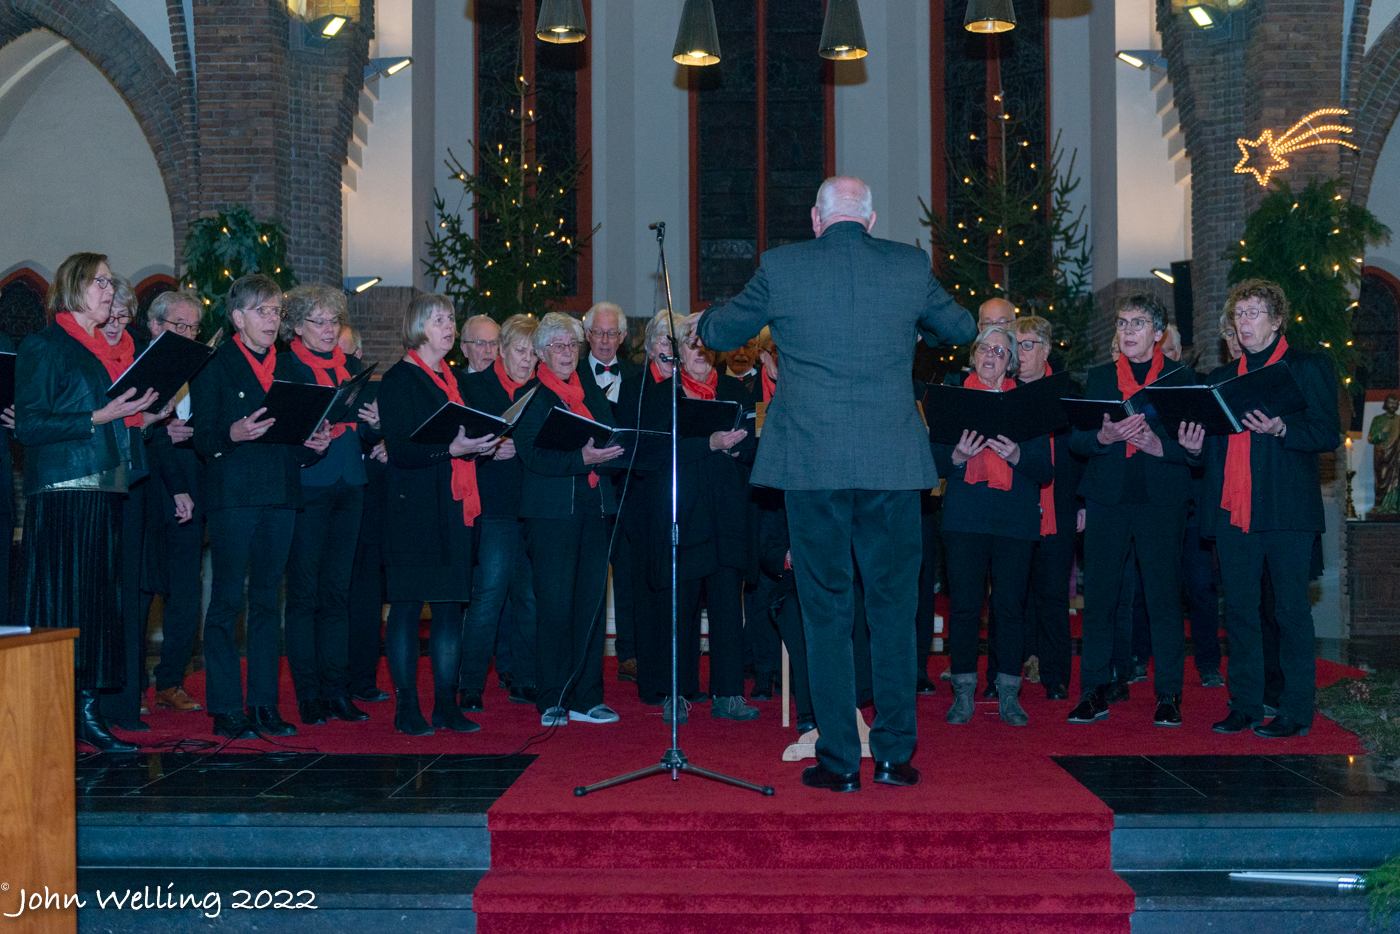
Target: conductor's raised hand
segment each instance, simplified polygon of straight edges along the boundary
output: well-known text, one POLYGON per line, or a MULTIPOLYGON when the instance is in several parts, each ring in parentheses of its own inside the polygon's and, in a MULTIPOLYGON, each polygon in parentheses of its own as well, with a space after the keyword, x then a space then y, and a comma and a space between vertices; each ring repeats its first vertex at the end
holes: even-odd
POLYGON ((324 453, 331 444, 331 427, 328 421, 323 420, 312 437, 304 442, 305 446, 319 453, 324 453))
POLYGON ((748 432, 744 429, 736 429, 729 431, 716 431, 710 437, 709 442, 711 451, 728 451, 747 437, 748 432))
POLYGON ((449 446, 449 455, 455 458, 486 453, 495 445, 497 438, 493 435, 486 435, 475 438, 466 438, 464 427, 460 427, 456 437, 449 446))
POLYGON ((987 440, 978 433, 968 430, 964 430, 958 443, 955 447, 951 457, 953 464, 959 466, 979 454, 987 445, 987 440))
POLYGON ((1178 436, 1178 442, 1185 451, 1194 456, 1200 454, 1203 447, 1205 436, 1205 429, 1199 424, 1182 422, 1179 427, 1178 436))
POLYGON ((259 421, 258 417, 267 411, 266 407, 262 407, 245 417, 234 422, 230 429, 230 439, 236 443, 242 443, 259 438, 266 433, 275 422, 275 418, 269 418, 259 421))
POLYGON ((123 419, 143 412, 158 399, 158 394, 154 389, 150 389, 142 396, 136 398, 136 391, 133 387, 92 414, 92 422, 94 426, 123 419))
POLYGON ((1113 422, 1106 413, 1103 419, 1103 424, 1098 433, 1097 438, 1103 446, 1125 441, 1134 443, 1133 436, 1139 435, 1146 427, 1146 417, 1141 414, 1132 415, 1121 421, 1113 422))
POLYGON ((582 457, 585 464, 590 466, 603 463, 622 456, 624 452, 623 446, 616 445, 600 449, 595 447, 594 439, 590 438, 581 451, 582 457))
POLYGON ((1019 462, 1021 451, 1019 445, 1004 435, 999 435, 994 439, 987 439, 986 446, 1009 464, 1015 465, 1019 462))

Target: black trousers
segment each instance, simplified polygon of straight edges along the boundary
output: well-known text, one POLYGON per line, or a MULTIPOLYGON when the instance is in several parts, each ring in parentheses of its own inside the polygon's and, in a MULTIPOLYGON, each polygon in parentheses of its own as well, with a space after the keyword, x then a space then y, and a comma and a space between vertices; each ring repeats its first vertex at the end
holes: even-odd
POLYGON ((639 581, 634 574, 633 544, 625 529, 614 532, 617 517, 610 517, 608 521, 608 537, 615 542, 611 568, 613 595, 615 635, 614 648, 619 662, 636 658, 637 652, 635 631, 637 610, 636 589, 645 585, 644 581, 639 581))
MULTIPOLYGON (((778 583, 766 575, 760 574, 758 582, 754 585, 745 587, 743 598, 743 663, 752 663, 755 674, 771 674, 779 671, 781 660, 779 632, 768 611, 776 597, 778 583)), ((712 657, 712 680, 714 670, 712 657)))
MULTIPOLYGON (((708 691, 718 697, 742 695, 744 688, 743 665, 744 630, 742 582, 738 571, 721 567, 715 573, 699 579, 677 581, 677 688, 682 696, 700 692, 699 669, 702 604, 707 612, 710 663, 708 691)), ((649 601, 655 610, 637 629, 638 695, 643 703, 658 704, 670 695, 670 592, 652 590, 649 601)))
POLYGON ((1275 613, 1275 598, 1269 568, 1266 562, 1261 583, 1261 598, 1260 613, 1264 671, 1264 704, 1277 709, 1283 692, 1284 676, 1280 660, 1280 628, 1275 613))
POLYGON ((244 580, 247 584, 246 608, 247 706, 277 706, 278 698, 279 637, 280 633, 279 592, 294 531, 296 511, 287 507, 226 507, 211 511, 208 520, 212 566, 211 598, 205 621, 206 705, 209 714, 235 713, 244 707, 243 683, 234 631, 237 616, 244 607, 244 580))
POLYGON ((536 658, 538 681, 538 708, 542 713, 555 706, 584 713, 603 702, 602 657, 605 638, 605 596, 607 583, 608 547, 607 527, 603 517, 576 515, 568 519, 527 519, 526 524, 527 549, 533 567, 537 617, 536 658))
MULTIPOLYGON (((420 653, 419 628, 423 603, 419 601, 402 601, 390 604, 385 627, 385 642, 391 679, 398 693, 416 697, 418 661, 420 653)), ((430 657, 435 696, 452 697, 455 691, 462 641, 464 604, 455 602, 434 602, 429 605, 431 614, 430 633, 430 657)))
POLYGON ((803 626, 800 602, 796 593, 792 592, 779 598, 776 604, 768 608, 774 624, 781 634, 782 643, 788 647, 791 675, 791 693, 799 719, 812 718, 813 711, 808 668, 805 636, 803 626))
MULTIPOLYGON (((202 554, 205 526, 203 514, 197 508, 194 519, 182 525, 172 517, 165 518, 166 553, 162 557, 168 567, 169 593, 164 596, 161 622, 162 640, 159 660, 154 669, 156 691, 182 686, 184 675, 190 663, 198 630, 202 601, 202 554)), ((148 619, 149 604, 143 613, 142 619, 148 619)))
POLYGON ((349 609, 348 598, 364 500, 364 486, 351 486, 342 479, 331 485, 303 487, 304 509, 298 513, 287 565, 286 599, 284 627, 287 656, 298 701, 332 700, 348 696, 349 609))
POLYGON ((1308 596, 1310 560, 1315 533, 1307 531, 1255 531, 1247 534, 1227 522, 1219 529, 1217 538, 1225 596, 1226 625, 1231 651, 1228 673, 1231 707, 1253 718, 1262 718, 1265 688, 1264 661, 1260 621, 1261 582, 1267 566, 1274 591, 1274 613, 1279 629, 1279 660, 1285 681, 1278 706, 1280 715, 1307 727, 1313 720, 1316 671, 1314 646, 1315 633, 1308 596))
POLYGON ((362 693, 376 687, 379 660, 384 653, 381 639, 384 623, 385 586, 380 522, 371 522, 367 508, 358 536, 348 594, 347 615, 347 665, 348 687, 352 693, 362 693))
MULTIPOLYGON (((671 650, 670 645, 671 593, 669 588, 659 590, 651 588, 643 578, 638 580, 638 607, 648 611, 638 615, 635 636, 638 696, 643 704, 660 705, 671 692, 671 650)), ((677 690, 681 696, 692 696, 700 692, 699 675, 700 625, 698 611, 687 613, 683 589, 677 592, 677 690)))
MULTIPOLYGON (((514 652, 500 647, 509 644, 512 636, 512 615, 506 610, 511 589, 518 577, 519 565, 525 561, 523 527, 515 516, 479 516, 474 527, 477 538, 477 563, 473 571, 472 599, 465 616, 462 652, 457 684, 460 691, 476 694, 483 692, 492 657, 496 652, 498 673, 504 669, 502 655, 515 664, 514 652)), ((520 686, 532 685, 533 651, 531 646, 528 667, 521 658, 520 686)))
POLYGON ((1041 683, 1048 686, 1069 685, 1071 680, 1072 654, 1069 617, 1069 589, 1077 535, 1072 514, 1057 517, 1057 532, 1034 543, 1031 557, 1029 582, 1023 628, 1025 640, 1024 655, 1036 655, 1039 661, 1041 683))
MULTIPOLYGON (((997 628, 988 632, 989 647, 995 641, 997 650, 997 669, 988 671, 988 680, 995 680, 996 674, 1021 675, 1023 613, 1035 542, 986 534, 944 531, 944 535, 951 608, 949 626, 952 674, 976 673, 981 612, 989 571, 991 576, 991 606, 997 617, 997 628)), ((989 652, 988 666, 994 664, 989 652)))
POLYGON ((1213 543, 1200 537, 1200 524, 1193 520, 1187 523, 1183 545, 1182 564, 1182 577, 1187 591, 1190 609, 1190 628, 1194 649, 1194 665, 1199 673, 1218 672, 1221 664, 1221 651, 1219 641, 1219 603, 1215 575, 1215 556, 1213 543))
POLYGON ((859 568, 870 635, 875 721, 870 734, 870 748, 875 760, 902 762, 910 760, 916 744, 915 704, 916 670, 915 621, 921 548, 918 491, 808 490, 787 492, 786 497, 794 570, 803 612, 814 713, 821 732, 816 751, 820 764, 842 775, 859 770, 861 751, 854 715, 857 701, 855 667, 851 639, 855 618, 855 572, 859 568))
MULTIPOLYGON (((922 560, 919 577, 919 592, 916 616, 916 653, 917 670, 926 674, 928 660, 935 635, 936 615, 936 595, 939 589, 939 570, 942 562, 940 524, 940 510, 926 507, 921 515, 922 560)), ((921 501, 928 498, 928 494, 921 494, 921 501)))
POLYGON ((146 548, 145 535, 147 496, 150 490, 150 482, 142 482, 132 487, 122 500, 121 609, 124 649, 125 678, 123 688, 119 693, 103 695, 100 702, 100 713, 120 725, 135 724, 139 719, 141 701, 148 684, 145 649, 147 632, 146 616, 141 611, 150 609, 150 598, 140 590, 146 548))
POLYGON ((1085 605, 1081 659, 1081 690, 1086 691, 1111 682, 1115 645, 1126 646, 1131 638, 1131 616, 1117 613, 1124 572, 1131 546, 1137 555, 1150 623, 1155 664, 1154 689, 1159 694, 1181 693, 1184 661, 1184 627, 1180 594, 1180 564, 1186 509, 1185 504, 1166 506, 1147 504, 1107 505, 1090 500, 1087 504, 1085 538, 1085 605))

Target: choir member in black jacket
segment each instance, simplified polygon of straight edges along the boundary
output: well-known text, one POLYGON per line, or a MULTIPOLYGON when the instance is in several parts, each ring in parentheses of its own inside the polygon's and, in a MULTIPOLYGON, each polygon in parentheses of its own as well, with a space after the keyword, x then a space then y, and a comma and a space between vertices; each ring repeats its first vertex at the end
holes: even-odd
POLYGON ((1334 450, 1341 444, 1335 375, 1327 356, 1291 348, 1285 335, 1291 311, 1283 290, 1273 282, 1253 279, 1236 284, 1226 301, 1244 354, 1239 361, 1217 368, 1209 377, 1211 384, 1282 362, 1289 366, 1308 404, 1303 411, 1271 418, 1256 410, 1242 419, 1246 431, 1208 438, 1204 530, 1214 529, 1225 592, 1226 626, 1231 648, 1229 668, 1230 714, 1213 728, 1218 733, 1236 733, 1253 725, 1255 735, 1272 738, 1307 734, 1313 720, 1315 679, 1314 634, 1308 591, 1313 542, 1325 527, 1317 454, 1334 450), (1277 716, 1264 725, 1264 666, 1260 627, 1261 583, 1266 567, 1272 582, 1284 683, 1277 716))
MULTIPOLYGON (((498 674, 503 674, 502 657, 510 659, 510 700, 522 703, 536 702, 533 619, 519 620, 502 612, 512 589, 533 588, 519 513, 523 468, 512 439, 506 438, 496 446, 492 457, 478 459, 476 469, 483 513, 475 522, 477 563, 473 571, 471 602, 466 614, 464 643, 458 677, 459 705, 467 712, 483 710, 483 691, 494 647, 506 643, 505 651, 496 650, 498 674)), ((506 320, 499 330, 499 355, 485 371, 468 374, 462 381, 467 406, 498 416, 534 387, 537 357, 531 340, 539 320, 521 313, 506 320)))
POLYGON ((300 468, 317 460, 330 444, 330 432, 324 425, 302 445, 259 443, 274 422, 261 403, 273 382, 277 361, 274 345, 282 314, 282 293, 276 282, 263 274, 249 274, 233 282, 224 300, 235 335, 223 343, 191 383, 195 449, 206 463, 204 497, 207 509, 212 571, 211 597, 205 620, 206 703, 217 734, 236 738, 251 734, 294 735, 297 729, 282 718, 278 710, 279 644, 279 591, 294 530, 296 511, 303 505, 300 468), (235 619, 244 605, 245 579, 247 584, 246 658, 247 662, 246 710, 238 649, 234 637, 235 619))
MULTIPOLYGON (((375 443, 380 439, 377 402, 356 408, 356 419, 330 426, 331 443, 321 459, 301 469, 303 508, 297 514, 287 566, 285 625, 286 650, 303 725, 324 724, 328 717, 353 722, 368 720, 369 715, 355 706, 349 695, 349 624, 348 595, 367 479, 362 442, 375 443)), ((292 352, 280 355, 275 376, 281 381, 335 387, 363 371, 362 361, 343 352, 337 340, 349 317, 345 294, 340 288, 307 284, 285 294, 281 336, 292 352)))
MULTIPOLYGON (((948 723, 965 724, 972 718, 977 677, 977 645, 987 574, 991 574, 991 604, 996 614, 999 668, 995 676, 1000 716, 1008 725, 1025 726, 1029 720, 1018 699, 1021 680, 1022 622, 1033 549, 1040 536, 1040 485, 1053 480, 1049 439, 1045 435, 1018 445, 1005 436, 987 438, 966 430, 957 445, 933 443, 933 451, 940 475, 947 479, 943 510, 943 530, 951 606, 949 631, 954 702, 947 715, 948 723)), ((1014 388, 1018 357, 1016 338, 1011 328, 996 325, 983 329, 972 346, 973 369, 963 386, 993 392, 1014 388)))
MULTIPOLYGON (((1084 635, 1081 656, 1081 700, 1068 717, 1070 723, 1091 723, 1108 716, 1108 703, 1127 694, 1127 683, 1115 682, 1111 673, 1115 641, 1125 650, 1131 638, 1131 616, 1120 623, 1116 607, 1130 544, 1135 548, 1142 575, 1152 634, 1157 702, 1153 722, 1160 727, 1179 727, 1184 655, 1184 633, 1179 586, 1182 545, 1189 489, 1189 462, 1197 459, 1185 445, 1199 452, 1202 436, 1198 426, 1163 427, 1139 414, 1111 423, 1106 415, 1099 431, 1073 430, 1070 449, 1089 460, 1079 489, 1086 502, 1084 635)), ((1085 393, 1090 399, 1127 399, 1145 386, 1180 369, 1180 364, 1165 357, 1159 345, 1167 324, 1165 307, 1154 296, 1144 293, 1123 297, 1117 304, 1116 330, 1121 353, 1117 361, 1090 369, 1085 393)))
POLYGON ((537 705, 544 726, 562 726, 571 720, 599 723, 618 721, 617 713, 604 704, 601 668, 605 628, 604 619, 609 553, 606 517, 617 512, 614 486, 598 473, 617 468, 613 462, 624 453, 619 445, 598 449, 591 438, 583 448, 569 452, 540 447, 535 443, 549 411, 558 407, 607 425, 615 424, 611 404, 593 379, 582 379, 577 369, 585 339, 581 324, 570 316, 557 312, 544 315, 531 340, 542 364, 536 369, 540 386, 513 433, 517 454, 523 465, 520 514, 525 521, 528 554, 533 568, 537 613, 537 705))
MULTIPOLYGON (((1069 621, 1069 581, 1078 533, 1083 530, 1084 512, 1077 493, 1086 462, 1070 450, 1068 429, 1055 432, 1051 438, 1054 481, 1041 487, 1041 536, 1034 546, 1024 628, 1027 659, 1035 657, 1048 700, 1067 700, 1071 676, 1071 652, 1069 621)), ((1016 320, 1019 364, 1018 377, 1022 382, 1032 382, 1054 373, 1049 361, 1052 331, 1050 322, 1038 316, 1027 316, 1016 320)))
POLYGON ((455 695, 460 658, 465 606, 471 599, 473 525, 482 512, 473 457, 490 451, 497 443, 494 437, 467 438, 463 429, 449 445, 412 442, 412 433, 447 402, 464 402, 456 371, 443 361, 457 339, 452 301, 443 295, 422 294, 408 304, 403 326, 404 359, 389 369, 380 384, 378 404, 389 457, 384 548, 387 597, 390 605, 385 632, 386 651, 397 698, 395 729, 411 735, 428 735, 434 731, 422 717, 417 690, 419 620, 423 603, 431 604, 430 650, 434 689, 432 725, 466 733, 478 730, 480 725, 462 716, 455 695))
POLYGON ((122 579, 121 500, 128 488, 132 457, 129 429, 156 419, 142 415, 157 398, 153 389, 139 395, 135 388, 110 401, 104 394, 124 367, 118 352, 98 331, 110 315, 113 293, 112 274, 102 254, 78 253, 65 259, 56 272, 47 299, 55 323, 23 340, 16 363, 16 436, 25 447, 25 590, 22 619, 30 626, 80 629, 74 649, 77 740, 105 752, 132 752, 136 747, 112 736, 98 710, 99 692, 121 690, 126 676, 121 606, 122 579))

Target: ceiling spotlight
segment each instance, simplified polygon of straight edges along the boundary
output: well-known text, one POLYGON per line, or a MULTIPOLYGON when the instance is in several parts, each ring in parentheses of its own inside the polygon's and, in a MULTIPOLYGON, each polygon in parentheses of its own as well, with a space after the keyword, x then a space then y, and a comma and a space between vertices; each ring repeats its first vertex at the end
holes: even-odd
POLYGON ((1216 23, 1210 12, 1205 6, 1192 6, 1187 8, 1187 12, 1198 26, 1204 29, 1212 28, 1216 23))
POLYGON ((361 277, 344 277, 342 281, 343 290, 347 292, 361 293, 383 280, 382 277, 377 276, 361 277))
POLYGON ((964 27, 968 32, 991 34, 1006 32, 1015 28, 1016 20, 1012 0, 970 0, 964 20, 964 27))
POLYGON ((829 0, 825 16, 819 50, 820 57, 835 60, 851 60, 865 57, 868 53, 868 45, 866 41, 857 0, 829 0))
POLYGON ((717 25, 711 0, 685 0, 673 53, 673 60, 682 65, 706 66, 718 63, 721 59, 717 25))
POLYGON ((1163 281, 1169 284, 1175 284, 1175 277, 1169 272, 1165 270, 1157 268, 1153 268, 1150 272, 1163 281))
POLYGON ((364 79, 368 80, 378 76, 393 76, 412 64, 412 57, 391 57, 387 58, 370 58, 364 68, 364 79))
POLYGON ((587 37, 587 26, 581 0, 543 0, 537 17, 536 28, 536 36, 539 40, 555 44, 567 44, 581 42, 587 37))

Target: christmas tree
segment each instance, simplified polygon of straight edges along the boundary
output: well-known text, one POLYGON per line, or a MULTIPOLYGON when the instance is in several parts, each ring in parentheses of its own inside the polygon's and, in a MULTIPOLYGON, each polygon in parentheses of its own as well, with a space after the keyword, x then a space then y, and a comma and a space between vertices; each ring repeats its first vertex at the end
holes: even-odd
POLYGON ((186 270, 180 281, 180 287, 193 289, 205 306, 200 335, 207 338, 223 328, 226 337, 230 332, 224 300, 231 284, 242 275, 256 272, 268 275, 285 291, 297 285, 297 279, 286 258, 286 228, 277 220, 258 222, 246 207, 235 205, 211 217, 200 218, 191 225, 184 247, 183 256, 186 270))

